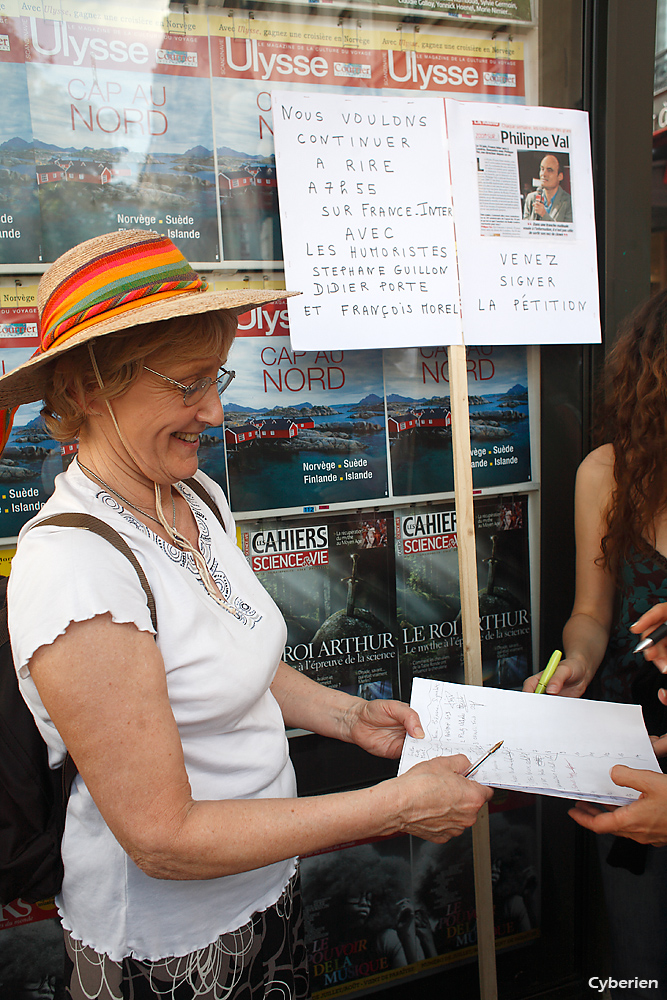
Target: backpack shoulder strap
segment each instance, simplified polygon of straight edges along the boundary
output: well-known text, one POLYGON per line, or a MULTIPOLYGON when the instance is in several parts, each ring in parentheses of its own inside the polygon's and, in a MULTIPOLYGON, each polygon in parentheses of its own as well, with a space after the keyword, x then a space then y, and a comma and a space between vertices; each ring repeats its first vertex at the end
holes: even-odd
MULTIPOLYGON (((157 616, 154 597, 143 569, 131 549, 119 533, 104 521, 91 515, 71 512, 52 516, 35 523, 32 527, 47 525, 82 528, 93 532, 101 536, 111 544, 125 556, 134 568, 146 597, 153 627, 157 634, 157 616)), ((0 640, 2 635, 3 621, 0 613, 0 640)), ((5 630, 7 610, 5 606, 4 610, 5 630)))
POLYGON ((213 498, 205 487, 197 480, 193 477, 183 480, 184 484, 190 488, 209 508, 214 514, 226 532, 226 529, 220 509, 213 498))

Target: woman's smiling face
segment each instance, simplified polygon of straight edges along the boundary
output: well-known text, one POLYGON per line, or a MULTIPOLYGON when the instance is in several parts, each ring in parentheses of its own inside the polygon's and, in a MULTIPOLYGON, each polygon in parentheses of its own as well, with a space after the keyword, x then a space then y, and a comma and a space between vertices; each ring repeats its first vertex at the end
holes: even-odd
MULTIPOLYGON (((174 361, 163 351, 147 356, 145 366, 186 386, 203 377, 211 377, 213 383, 201 399, 191 406, 185 405, 182 391, 152 372, 144 371, 125 393, 112 401, 111 406, 134 468, 145 479, 165 486, 192 476, 198 470, 199 435, 208 428, 221 425, 224 411, 214 381, 224 360, 216 356, 198 357, 185 361, 174 361)), ((107 435, 110 440, 116 439, 115 448, 118 436, 107 427, 107 435)), ((103 420, 105 407, 101 408, 103 420)))

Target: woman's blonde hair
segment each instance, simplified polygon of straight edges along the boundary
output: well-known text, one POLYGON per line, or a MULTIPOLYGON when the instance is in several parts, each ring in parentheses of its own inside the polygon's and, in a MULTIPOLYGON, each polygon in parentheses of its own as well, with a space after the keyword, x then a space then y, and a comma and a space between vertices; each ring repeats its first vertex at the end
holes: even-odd
POLYGON ((75 439, 86 422, 89 405, 92 399, 111 400, 125 393, 141 374, 148 356, 159 352, 166 363, 177 363, 200 357, 217 356, 224 360, 233 341, 237 325, 235 314, 226 310, 219 310, 201 314, 181 317, 133 327, 121 333, 107 335, 92 342, 94 355, 104 387, 100 390, 87 343, 67 352, 54 363, 50 382, 44 395, 44 407, 41 412, 52 439, 63 442, 75 439))

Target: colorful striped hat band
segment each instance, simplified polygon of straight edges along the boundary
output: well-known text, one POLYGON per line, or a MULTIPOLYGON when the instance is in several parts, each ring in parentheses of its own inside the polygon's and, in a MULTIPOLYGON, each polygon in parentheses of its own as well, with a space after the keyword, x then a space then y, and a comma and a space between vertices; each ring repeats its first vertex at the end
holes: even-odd
POLYGON ((94 258, 74 271, 51 292, 42 309, 40 320, 41 345, 37 353, 42 353, 101 321, 106 320, 142 305, 188 292, 206 291, 208 283, 195 272, 181 253, 168 238, 156 238, 154 234, 150 234, 151 239, 138 241, 94 258))
MULTIPOLYGON (((107 335, 126 332, 129 336, 134 328, 172 320, 182 320, 173 329, 174 339, 183 337, 183 322, 194 336, 198 318, 207 313, 226 312, 233 318, 257 306, 298 294, 278 289, 241 287, 211 290, 190 265, 181 252, 166 236, 146 230, 132 229, 103 234, 72 247, 47 268, 39 283, 38 298, 40 345, 33 356, 0 376, 0 411, 44 398, 53 375, 55 360, 74 348, 107 335)), ((0 412, 0 443, 2 432, 2 416, 0 412)))

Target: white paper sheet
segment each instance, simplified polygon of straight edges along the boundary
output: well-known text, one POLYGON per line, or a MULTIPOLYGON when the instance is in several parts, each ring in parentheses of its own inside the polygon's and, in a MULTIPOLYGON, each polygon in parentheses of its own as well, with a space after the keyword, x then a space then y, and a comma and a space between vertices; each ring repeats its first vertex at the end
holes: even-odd
POLYGON ((304 293, 288 303, 292 346, 301 350, 334 350, 437 345, 462 342, 459 309, 459 295, 443 101, 436 98, 414 99, 273 91, 273 120, 279 200, 287 287, 304 293))
POLYGON ((638 792, 615 785, 609 775, 610 768, 616 763, 661 773, 639 706, 527 693, 414 678, 410 704, 419 714, 426 736, 424 740, 406 738, 399 769, 400 775, 421 761, 444 755, 464 753, 473 763, 501 739, 503 746, 480 765, 473 778, 492 787, 619 805, 637 798, 638 792))
POLYGON ((588 115, 576 110, 461 102, 447 99, 446 108, 458 256, 464 338, 466 345, 580 343, 593 343, 601 340, 594 206, 588 115), (540 162, 545 158, 561 162, 561 177, 568 193, 572 221, 529 221, 524 218, 524 208, 541 188, 539 181, 540 162))

